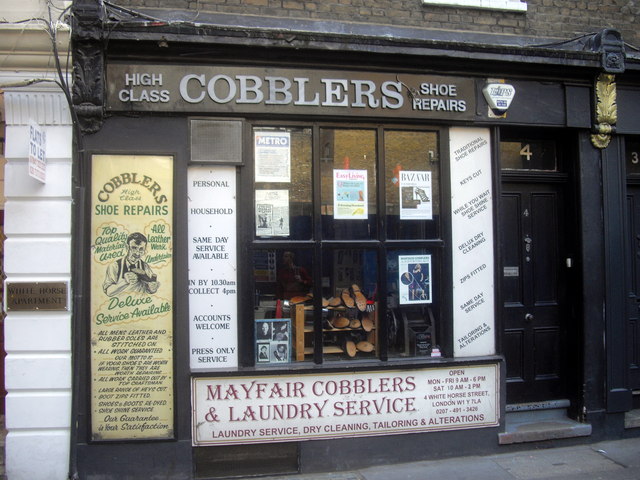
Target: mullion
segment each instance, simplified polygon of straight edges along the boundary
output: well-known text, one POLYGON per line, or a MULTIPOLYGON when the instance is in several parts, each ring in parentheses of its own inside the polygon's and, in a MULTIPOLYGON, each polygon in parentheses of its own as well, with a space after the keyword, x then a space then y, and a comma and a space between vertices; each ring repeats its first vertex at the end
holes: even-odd
POLYGON ((314 363, 319 365, 323 363, 323 343, 322 320, 322 268, 324 256, 322 249, 322 221, 321 210, 322 206, 321 201, 321 184, 322 178, 321 173, 320 150, 320 128, 318 124, 312 125, 312 182, 313 222, 312 240, 314 243, 313 254, 314 262, 316 266, 313 270, 314 292, 314 309, 313 322, 314 328, 313 332, 314 344, 313 359, 314 363))
POLYGON ((378 295, 377 304, 377 319, 379 359, 383 361, 388 361, 388 335, 386 314, 381 316, 381 312, 386 312, 387 306, 387 249, 386 242, 388 238, 387 231, 388 222, 386 216, 386 185, 385 130, 382 126, 379 125, 377 135, 377 164, 376 168, 377 172, 377 188, 378 234, 379 244, 377 250, 378 262, 377 275, 378 273, 377 284, 378 295))

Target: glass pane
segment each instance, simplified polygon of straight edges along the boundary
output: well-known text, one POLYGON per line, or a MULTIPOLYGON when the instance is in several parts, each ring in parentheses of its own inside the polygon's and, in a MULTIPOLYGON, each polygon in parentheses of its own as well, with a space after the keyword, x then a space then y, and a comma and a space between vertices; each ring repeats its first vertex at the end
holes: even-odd
POLYGON ((282 238, 297 240, 309 240, 312 236, 312 132, 310 128, 300 129, 259 127, 254 129, 255 195, 255 237, 260 238, 282 238))
POLYGON ((307 360, 312 361, 313 346, 312 263, 311 250, 256 250, 253 256, 255 288, 256 365, 267 365, 307 360))
POLYGON ((375 357, 378 352, 377 333, 378 335, 376 301, 378 264, 376 252, 372 250, 350 249, 325 250, 323 254, 323 347, 325 361, 346 360, 357 358, 375 357))
POLYGON ((321 209, 323 234, 323 239, 345 239, 352 240, 377 238, 376 219, 376 134, 375 130, 321 129, 320 136, 322 189, 321 193, 322 201, 321 209))
POLYGON ((438 345, 436 330, 439 317, 439 305, 437 293, 437 280, 439 276, 438 256, 437 252, 420 249, 390 251, 388 255, 388 272, 387 277, 388 293, 387 332, 389 357, 398 357, 431 356, 434 347, 438 345))
POLYGON ((439 237, 440 194, 439 190, 440 176, 440 168, 437 132, 385 131, 385 180, 386 198, 387 236, 391 239, 426 239, 439 237))
POLYGON ((521 141, 502 141, 500 144, 501 168, 508 170, 528 170, 557 171, 556 150, 556 145, 554 141, 550 140, 523 140, 521 141))
POLYGON ((640 140, 627 138, 625 146, 626 154, 626 174, 640 174, 640 140))

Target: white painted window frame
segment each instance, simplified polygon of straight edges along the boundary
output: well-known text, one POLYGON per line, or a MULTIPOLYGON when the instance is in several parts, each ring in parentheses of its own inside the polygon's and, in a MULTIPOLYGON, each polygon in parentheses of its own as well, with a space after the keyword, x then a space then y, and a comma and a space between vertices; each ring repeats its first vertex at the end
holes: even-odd
POLYGON ((525 12, 527 11, 527 5, 526 1, 520 0, 424 0, 421 2, 425 5, 437 5, 453 7, 457 7, 474 8, 496 10, 506 11, 525 12))

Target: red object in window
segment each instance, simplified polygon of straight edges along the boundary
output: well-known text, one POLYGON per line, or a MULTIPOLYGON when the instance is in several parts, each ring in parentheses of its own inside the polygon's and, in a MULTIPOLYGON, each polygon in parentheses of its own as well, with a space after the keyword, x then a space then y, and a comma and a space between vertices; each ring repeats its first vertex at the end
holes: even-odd
POLYGON ((403 170, 402 166, 399 164, 397 164, 393 171, 393 176, 391 180, 394 185, 396 185, 399 183, 400 171, 403 170))
POLYGON ((343 169, 350 169, 350 158, 347 156, 346 155, 343 159, 343 169))

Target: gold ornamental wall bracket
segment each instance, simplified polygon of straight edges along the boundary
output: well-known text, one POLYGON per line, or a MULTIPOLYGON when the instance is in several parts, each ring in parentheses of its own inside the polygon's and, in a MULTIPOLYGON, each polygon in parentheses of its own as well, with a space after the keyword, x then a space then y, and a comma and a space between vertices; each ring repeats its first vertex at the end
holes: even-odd
POLYGON ((591 141, 594 147, 601 149, 605 148, 610 144, 611 136, 615 131, 615 125, 617 122, 617 93, 615 79, 615 75, 607 73, 602 73, 596 78, 595 89, 595 121, 592 130, 591 141))

